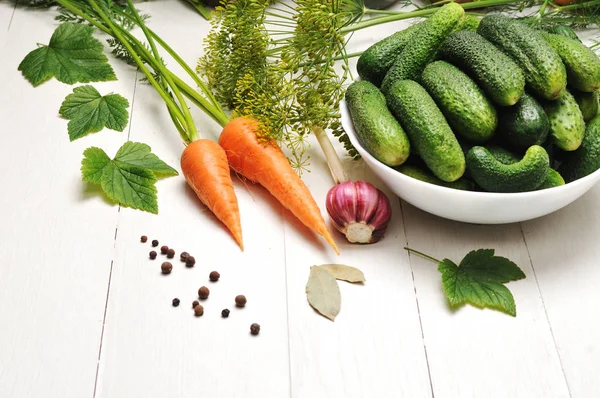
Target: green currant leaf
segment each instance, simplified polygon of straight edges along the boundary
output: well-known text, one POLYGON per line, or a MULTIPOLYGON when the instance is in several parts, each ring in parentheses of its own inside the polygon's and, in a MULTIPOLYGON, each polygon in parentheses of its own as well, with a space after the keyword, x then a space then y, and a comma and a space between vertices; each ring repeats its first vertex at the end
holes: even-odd
POLYGON ((37 86, 53 77, 64 83, 71 84, 79 82, 85 83, 90 82, 116 80, 115 72, 108 63, 108 59, 103 53, 103 45, 92 36, 94 28, 88 25, 66 22, 59 25, 53 34, 48 45, 44 45, 32 51, 23 59, 18 68, 33 85, 37 86))
POLYGON ((106 127, 120 132, 124 130, 128 121, 128 111, 129 103, 127 99, 117 94, 110 94, 103 97, 93 86, 85 85, 87 86, 76 87, 73 92, 66 97, 61 106, 59 112, 64 117, 70 120, 68 124, 68 129, 69 137, 71 141, 82 137, 92 132, 97 132, 106 127))
POLYGON ((106 195, 109 199, 124 206, 142 210, 156 214, 158 213, 157 192, 155 185, 157 178, 157 174, 166 176, 178 174, 176 170, 169 166, 152 153, 150 147, 141 143, 127 142, 119 150, 112 161, 102 149, 95 147, 85 149, 81 168, 83 181, 99 184, 106 195))
POLYGON ((450 260, 445 259, 439 263, 438 268, 442 275, 442 283, 443 289, 451 306, 456 307, 468 303, 481 308, 485 307, 492 308, 505 312, 516 317, 516 307, 512 293, 502 284, 507 282, 525 278, 525 275, 517 265, 504 257, 494 256, 494 249, 482 249, 469 252, 458 266, 450 260))

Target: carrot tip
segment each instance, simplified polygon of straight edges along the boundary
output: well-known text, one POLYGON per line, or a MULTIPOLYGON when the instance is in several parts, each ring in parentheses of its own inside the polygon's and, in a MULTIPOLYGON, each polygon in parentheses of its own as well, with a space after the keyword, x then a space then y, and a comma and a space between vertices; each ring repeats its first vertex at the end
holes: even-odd
POLYGON ((322 234, 328 243, 332 246, 335 251, 337 255, 341 255, 340 254, 339 250, 336 244, 328 230, 324 230, 326 231, 322 234))

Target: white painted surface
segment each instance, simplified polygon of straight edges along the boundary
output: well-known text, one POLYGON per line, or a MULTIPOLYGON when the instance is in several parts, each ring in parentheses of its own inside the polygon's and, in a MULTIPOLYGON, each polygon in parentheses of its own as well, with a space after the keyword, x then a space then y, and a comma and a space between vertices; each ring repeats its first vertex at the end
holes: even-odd
MULTIPOLYGON (((158 181, 160 214, 156 216, 107 204, 96 191, 79 182, 80 153, 88 146, 99 146, 112 155, 126 139, 147 142, 164 161, 177 168, 182 147, 159 98, 148 85, 136 82, 134 69, 112 61, 120 81, 96 85, 101 92, 117 91, 132 101, 132 118, 126 132, 104 131, 70 143, 66 134, 66 121, 56 115, 61 101, 73 88, 51 80, 34 90, 15 68, 37 42, 47 42, 56 25, 50 11, 35 11, 18 7, 13 19, 14 2, 0 2, 0 71, 5 78, 0 96, 0 109, 4 127, 0 129, 0 221, 0 322, 0 398, 58 397, 270 397, 468 397, 585 398, 600 396, 600 351, 596 285, 600 284, 595 237, 600 231, 597 187, 561 212, 522 225, 478 226, 445 221, 393 200, 394 217, 385 240, 373 246, 351 246, 335 235, 343 254, 339 258, 281 208, 262 188, 235 181, 241 209, 246 251, 242 254, 214 217, 200 206, 181 176, 158 181), (489 247, 519 264, 528 278, 509 285, 518 306, 516 319, 497 312, 466 307, 453 312, 447 306, 435 264, 403 251, 405 244, 434 256, 459 261, 470 249, 489 247), (337 261, 362 268, 368 281, 361 287, 341 282, 342 310, 334 323, 316 315, 306 302, 304 291, 310 265, 337 261), (198 264, 189 270, 175 257, 173 274, 160 275, 161 256, 149 261, 150 244, 138 243, 141 234, 195 255, 198 264), (212 289, 202 318, 194 317, 190 306, 202 284, 212 289), (235 309, 232 298, 241 293, 248 297, 247 308, 235 309), (258 337, 248 335, 251 322, 263 325, 258 337), (213 268, 221 273, 221 281, 210 284, 208 274, 213 268), (219 316, 225 306, 232 310, 228 320, 219 316), (173 296, 182 299, 179 308, 170 306, 173 296)), ((192 66, 201 52, 201 39, 209 26, 182 1, 164 0, 139 5, 153 15, 151 24, 192 66)), ((311 149, 313 172, 303 177, 320 205, 332 183, 316 146, 311 149)), ((356 35, 350 53, 386 35, 374 28, 356 35)), ((352 176, 379 184, 362 163, 347 162, 352 176)), ((213 139, 220 129, 193 109, 202 133, 213 139)))

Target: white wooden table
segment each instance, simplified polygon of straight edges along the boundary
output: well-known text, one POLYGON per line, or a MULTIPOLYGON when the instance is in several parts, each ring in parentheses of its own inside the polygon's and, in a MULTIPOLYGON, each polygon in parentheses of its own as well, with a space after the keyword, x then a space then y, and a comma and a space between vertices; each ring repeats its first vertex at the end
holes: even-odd
MULTIPOLYGON (((393 199, 393 218, 385 240, 373 246, 352 246, 336 235, 342 253, 339 257, 310 233, 261 188, 234 181, 240 203, 246 250, 242 254, 224 228, 202 207, 181 176, 158 181, 160 216, 108 204, 96 189, 81 182, 79 170, 83 150, 91 145, 103 148, 111 157, 126 140, 147 142, 162 159, 178 169, 182 146, 158 96, 131 67, 112 61, 119 81, 94 84, 103 94, 114 91, 130 99, 131 122, 123 133, 106 130, 69 143, 66 131, 67 121, 57 115, 61 101, 73 88, 53 80, 34 89, 17 70, 18 63, 38 42, 46 43, 57 25, 51 11, 27 9, 8 0, 0 2, 0 110, 2 124, 0 138, 0 398, 241 397, 245 398, 384 397, 489 398, 592 398, 600 396, 600 292, 600 245, 600 186, 560 212, 533 221, 501 226, 466 225, 437 218, 393 199), (449 309, 435 264, 402 250, 406 244, 438 258, 460 259, 471 249, 488 247, 518 263, 528 278, 509 284, 517 304, 518 317, 467 306, 453 312, 449 309), (368 279, 364 286, 342 285, 342 312, 333 324, 309 308, 304 291, 310 264, 341 262, 361 268, 368 279), (151 244, 138 242, 143 233, 180 251, 189 250, 199 260, 195 268, 186 268, 177 260, 172 275, 160 275, 160 262, 147 259, 151 244), (202 284, 212 289, 202 318, 194 317, 190 306, 202 284), (245 293, 249 303, 244 310, 234 308, 233 297, 245 293), (222 280, 209 285, 208 272, 219 270, 222 280), (249 336, 249 324, 261 323, 260 336, 249 336), (227 320, 219 316, 226 306, 233 311, 227 320), (183 303, 175 309, 170 303, 177 296, 183 303)), ((153 16, 149 24, 194 66, 209 25, 180 0, 160 0, 139 5, 153 16)), ((312 151, 312 171, 303 177, 320 205, 332 183, 320 152, 312 151)), ((354 37, 348 51, 360 50, 402 24, 393 24, 384 29, 367 29, 354 37)), ((215 138, 220 130, 215 124, 194 109, 202 134, 215 138)), ((352 175, 378 184, 362 162, 347 162, 352 175)))

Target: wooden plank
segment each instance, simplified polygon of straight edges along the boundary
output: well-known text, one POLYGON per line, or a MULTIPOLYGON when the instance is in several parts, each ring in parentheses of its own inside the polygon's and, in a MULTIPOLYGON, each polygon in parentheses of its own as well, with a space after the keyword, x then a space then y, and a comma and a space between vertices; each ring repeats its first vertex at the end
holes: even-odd
MULTIPOLYGON (((95 145, 113 153, 125 139, 127 132, 103 131, 70 143, 67 134, 67 121, 57 116, 60 104, 73 87, 52 80, 34 89, 16 69, 20 60, 40 42, 47 42, 56 26, 52 12, 18 9, 2 53, 0 72, 4 78, 0 100, 3 122, 0 146, 2 193, 0 197, 0 218, 4 227, 0 231, 0 256, 4 264, 0 269, 0 316, 3 320, 0 335, 0 396, 7 398, 42 396, 50 398, 78 398, 92 396, 94 386, 109 274, 112 257, 118 208, 105 202, 97 189, 82 183, 79 170, 83 149, 95 145)), ((133 73, 129 69, 114 65, 120 81, 94 85, 102 92, 118 92, 131 100, 133 92, 133 73)))
POLYGON ((527 276, 524 280, 509 283, 508 286, 514 296, 517 308, 517 318, 492 310, 482 310, 468 306, 451 311, 441 288, 441 278, 435 263, 416 255, 411 256, 432 381, 436 398, 455 397, 521 397, 525 398, 550 397, 570 397, 546 316, 526 247, 518 224, 491 226, 466 224, 445 220, 425 213, 403 202, 402 206, 406 226, 408 246, 439 259, 448 258, 457 263, 471 250, 479 248, 494 248, 497 255, 509 258, 521 267, 527 276))
MULTIPOLYGON (((341 252, 339 258, 333 251, 295 219, 290 213, 286 211, 286 248, 290 334, 292 397, 401 397, 432 397, 412 276, 407 254, 402 248, 405 243, 403 223, 398 201, 386 190, 393 203, 393 217, 385 238, 374 245, 351 245, 336 230, 334 235, 341 252), (325 263, 341 263, 357 267, 364 272, 367 280, 363 286, 340 282, 342 309, 334 323, 318 315, 307 303, 305 289, 310 266, 325 263)), ((311 148, 311 173, 306 173, 303 177, 321 208, 325 218, 329 219, 324 206, 326 194, 332 184, 324 159, 317 146, 311 148)), ((363 162, 345 161, 351 180, 368 180, 379 186, 384 186, 372 176, 363 162)))
MULTIPOLYGON (((199 202, 181 175, 158 182, 160 214, 156 216, 121 208, 114 266, 96 397, 108 398, 134 396, 157 397, 289 397, 289 367, 283 222, 279 205, 261 188, 234 181, 240 205, 246 250, 242 253, 226 230, 199 202), (160 274, 160 265, 165 256, 151 262, 147 256, 150 246, 138 243, 141 234, 171 246, 178 252, 185 250, 195 255, 197 266, 187 269, 176 257, 172 261, 175 270, 167 277, 160 274), (202 284, 210 288, 210 297, 202 303, 206 313, 200 318, 195 318, 190 306, 202 284), (234 297, 239 294, 247 295, 248 303, 245 309, 234 308, 234 297), (249 327, 255 321, 263 327, 259 336, 250 336, 249 327), (213 270, 220 271, 221 279, 215 283, 208 282, 208 273, 213 270), (174 309, 170 303, 173 297, 181 298, 181 305, 174 309), (220 313, 225 308, 232 310, 229 319, 222 319, 220 313)), ((130 139, 148 143, 161 158, 178 169, 181 152, 184 148, 160 98, 147 84, 137 84, 135 116, 130 139)), ((201 39, 207 31, 207 24, 183 2, 163 1, 140 4, 140 8, 152 14, 149 24, 193 66, 201 50, 201 39), (187 40, 181 40, 181 32, 186 32, 187 40)), ((198 117, 200 133, 212 137, 221 129, 213 122, 198 117)))
POLYGON ((541 294, 570 389, 572 398, 579 398, 600 396, 600 382, 594 373, 600 366, 600 344, 597 339, 600 334, 600 310, 595 304, 598 300, 598 286, 600 282, 600 269, 597 264, 600 253, 596 238, 600 232, 600 214, 597 203, 600 196, 600 187, 596 186, 579 200, 559 211, 545 217, 524 223, 523 228, 533 263, 541 294))

